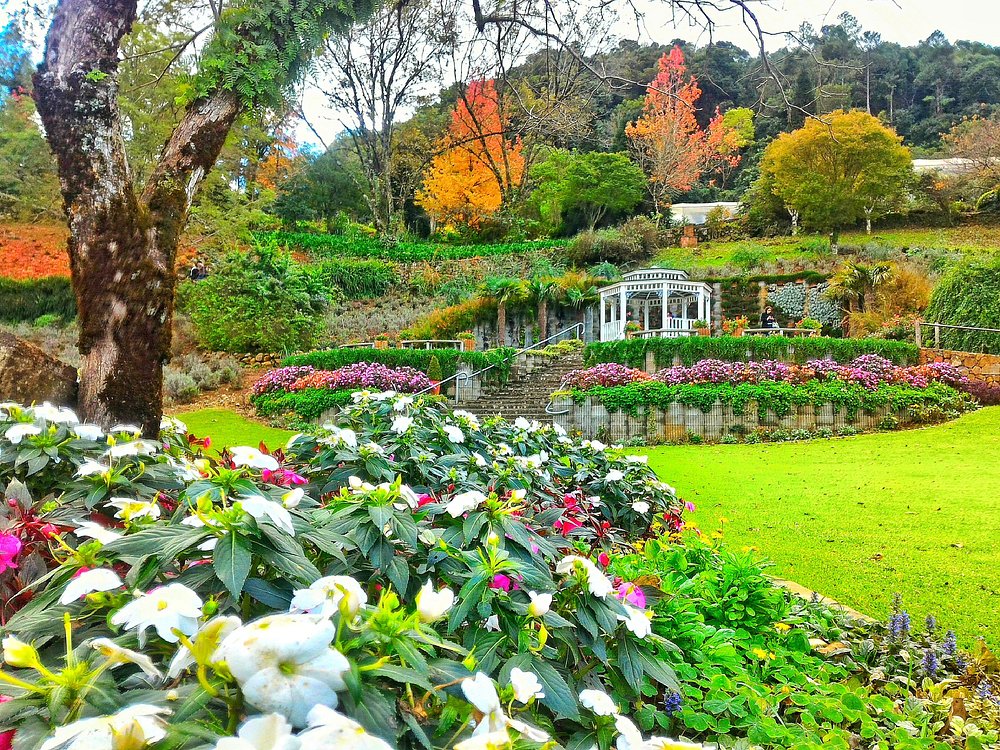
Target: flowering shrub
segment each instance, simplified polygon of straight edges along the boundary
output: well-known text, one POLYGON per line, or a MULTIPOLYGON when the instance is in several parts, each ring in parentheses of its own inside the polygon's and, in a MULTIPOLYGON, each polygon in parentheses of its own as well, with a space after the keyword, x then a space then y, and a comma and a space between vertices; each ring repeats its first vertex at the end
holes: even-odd
POLYGON ((260 377, 253 385, 251 391, 254 396, 275 391, 287 391, 294 383, 302 378, 315 372, 315 368, 311 366, 293 366, 279 368, 269 371, 260 377))
POLYGON ((587 369, 570 371, 561 379, 561 387, 584 390, 598 386, 609 386, 624 385, 651 379, 645 371, 613 363, 599 365, 587 369))
POLYGON ((5 599, 3 653, 8 670, 0 673, 10 700, 0 708, 0 730, 16 730, 25 747, 118 748, 124 735, 134 749, 169 738, 170 748, 206 746, 232 735, 254 747, 327 747, 506 744, 516 737, 535 743, 600 733, 605 748, 620 734, 643 741, 622 715, 643 696, 676 688, 676 676, 660 657, 673 646, 652 631, 639 584, 616 587, 603 571, 610 557, 633 541, 681 527, 681 503, 642 461, 622 456, 595 441, 575 442, 556 428, 522 420, 484 422, 409 395, 360 393, 337 420, 271 454, 250 447, 234 448, 215 460, 201 455, 178 422, 166 422, 159 441, 142 439, 134 427, 119 425, 109 435, 60 408, 5 406, 0 412, 0 476, 11 499, 0 517, 0 581, 24 600, 5 599), (276 738, 274 746, 253 744, 264 733, 276 738))
POLYGON ((307 374, 293 382, 286 390, 298 391, 310 388, 326 388, 334 390, 392 390, 404 393, 413 393, 431 386, 431 382, 426 374, 412 367, 391 368, 377 363, 358 363, 331 371, 319 371, 307 374))

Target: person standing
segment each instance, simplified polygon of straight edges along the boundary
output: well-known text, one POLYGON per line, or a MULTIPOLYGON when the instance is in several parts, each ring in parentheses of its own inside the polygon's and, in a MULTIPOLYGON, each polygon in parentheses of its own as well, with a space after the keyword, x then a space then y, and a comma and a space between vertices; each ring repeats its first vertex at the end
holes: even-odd
POLYGON ((768 305, 760 316, 760 328, 765 329, 778 329, 779 327, 776 317, 775 318, 773 307, 768 305))

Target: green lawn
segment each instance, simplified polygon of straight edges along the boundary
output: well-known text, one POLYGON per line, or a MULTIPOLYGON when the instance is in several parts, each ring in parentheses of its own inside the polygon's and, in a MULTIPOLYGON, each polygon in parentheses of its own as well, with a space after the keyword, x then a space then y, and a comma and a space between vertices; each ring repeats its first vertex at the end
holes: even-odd
MULTIPOLYGON (((873 242, 898 248, 936 248, 965 251, 1000 250, 1000 227, 970 225, 947 228, 920 228, 876 230, 870 236, 861 231, 844 232, 841 236, 841 243, 849 245, 862 245, 873 242)), ((657 254, 656 261, 662 264, 693 270, 705 267, 718 267, 733 262, 734 256, 746 251, 757 254, 763 251, 768 255, 760 260, 771 262, 781 259, 803 259, 802 246, 816 240, 817 236, 802 234, 796 237, 786 236, 772 238, 703 242, 693 249, 667 248, 657 254)), ((812 253, 806 257, 817 258, 812 253)))
POLYGON ((832 597, 873 617, 886 617, 894 591, 902 593, 906 607, 915 619, 934 614, 942 623, 955 629, 965 643, 982 634, 993 646, 1000 645, 1000 406, 973 412, 956 421, 931 428, 830 440, 758 445, 669 446, 646 449, 652 467, 685 498, 698 506, 691 520, 705 532, 715 531, 724 517, 724 537, 730 545, 753 546, 776 563, 774 573, 832 597))
POLYGON ((187 425, 189 431, 199 437, 210 436, 212 440, 212 447, 220 450, 225 447, 240 445, 256 446, 262 441, 271 449, 284 446, 292 432, 274 428, 246 418, 231 410, 220 408, 213 408, 181 413, 175 415, 187 425))

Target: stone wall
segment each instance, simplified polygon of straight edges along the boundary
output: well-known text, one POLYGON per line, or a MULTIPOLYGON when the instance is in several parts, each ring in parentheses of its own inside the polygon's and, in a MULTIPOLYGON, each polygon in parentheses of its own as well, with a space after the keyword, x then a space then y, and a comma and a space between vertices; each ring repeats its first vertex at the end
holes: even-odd
POLYGON ((241 364, 246 367, 267 367, 272 368, 280 366, 280 362, 284 359, 286 355, 274 353, 248 353, 231 355, 241 364))
POLYGON ((993 385, 1000 385, 1000 356, 991 354, 975 353, 941 349, 921 348, 919 354, 919 363, 924 364, 938 362, 950 363, 962 371, 970 380, 987 383, 993 385))
POLYGON ((696 434, 709 441, 716 441, 728 434, 741 435, 760 429, 808 430, 813 431, 823 428, 834 430, 849 426, 861 431, 871 431, 879 428, 881 422, 888 417, 896 418, 900 427, 912 420, 906 411, 895 411, 885 408, 872 413, 859 412, 851 420, 843 409, 836 413, 832 404, 797 406, 787 416, 779 417, 771 410, 760 412, 754 402, 750 402, 743 414, 735 414, 730 405, 717 402, 709 412, 675 403, 667 409, 652 409, 642 416, 633 416, 623 412, 611 412, 595 397, 587 397, 582 403, 575 403, 568 398, 558 399, 553 406, 555 422, 569 431, 578 431, 588 438, 598 438, 610 442, 623 442, 637 437, 648 442, 681 441, 690 434, 696 434))

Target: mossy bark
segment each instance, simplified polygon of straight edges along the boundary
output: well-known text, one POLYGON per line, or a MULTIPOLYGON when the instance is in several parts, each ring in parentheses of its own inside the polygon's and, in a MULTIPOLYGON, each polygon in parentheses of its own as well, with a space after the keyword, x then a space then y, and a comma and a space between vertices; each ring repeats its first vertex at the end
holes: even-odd
POLYGON ((192 103, 164 148, 162 157, 140 197, 129 172, 119 110, 117 73, 121 38, 130 31, 136 16, 136 0, 59 0, 47 38, 45 54, 35 78, 35 96, 49 143, 56 157, 70 232, 68 245, 80 327, 79 346, 82 358, 78 407, 83 417, 107 426, 120 421, 139 424, 147 435, 156 435, 162 413, 162 373, 169 356, 175 281, 174 267, 178 240, 195 192, 215 160, 240 109, 235 97, 221 92, 192 103))

